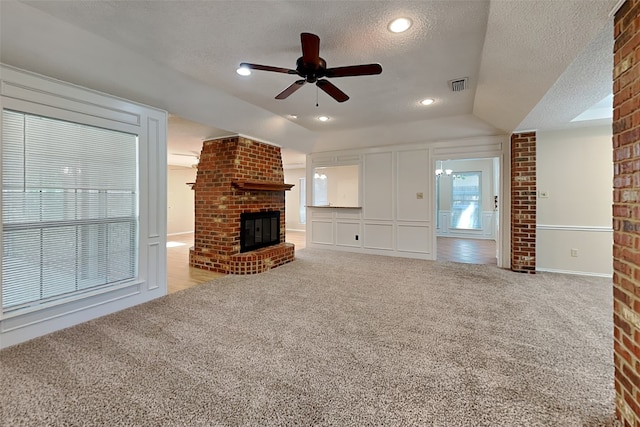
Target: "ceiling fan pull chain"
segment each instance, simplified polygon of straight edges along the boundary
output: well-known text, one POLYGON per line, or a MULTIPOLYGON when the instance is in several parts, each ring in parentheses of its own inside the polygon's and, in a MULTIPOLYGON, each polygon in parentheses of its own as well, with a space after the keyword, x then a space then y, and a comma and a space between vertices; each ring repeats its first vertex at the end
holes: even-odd
POLYGON ((316 107, 319 107, 318 98, 318 86, 316 86, 316 107))

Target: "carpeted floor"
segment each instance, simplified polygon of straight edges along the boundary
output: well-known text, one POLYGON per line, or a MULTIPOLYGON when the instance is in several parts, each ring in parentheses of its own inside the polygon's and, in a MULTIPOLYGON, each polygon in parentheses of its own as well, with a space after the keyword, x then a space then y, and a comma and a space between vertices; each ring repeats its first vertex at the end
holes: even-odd
POLYGON ((613 426, 614 405, 611 283, 609 279, 551 274, 522 275, 491 266, 424 261, 307 249, 299 251, 294 262, 257 276, 231 276, 4 350, 0 354, 0 423, 9 426, 63 425, 68 426, 261 426, 265 425, 398 426, 613 426))

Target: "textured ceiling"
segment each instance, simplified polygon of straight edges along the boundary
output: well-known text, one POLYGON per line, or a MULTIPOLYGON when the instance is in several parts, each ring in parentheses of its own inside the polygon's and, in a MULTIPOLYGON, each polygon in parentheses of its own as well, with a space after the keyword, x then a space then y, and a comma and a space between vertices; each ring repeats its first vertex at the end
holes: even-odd
POLYGON ((188 154, 197 149, 202 138, 240 133, 283 146, 287 154, 343 148, 496 135, 546 125, 560 126, 602 98, 602 88, 611 87, 611 32, 609 14, 617 0, 326 1, 4 1, 0 1, 1 31, 0 58, 2 62, 163 108, 170 112, 170 162, 188 164, 192 159, 171 153, 188 154), (298 76, 256 71, 247 78, 234 73, 239 63, 243 61, 293 69, 300 54, 300 32, 312 32, 320 36, 320 53, 330 67, 376 62, 383 66, 382 75, 331 79, 352 98, 341 105, 311 85, 305 86, 284 101, 273 98, 298 76), (415 24, 406 33, 394 34, 385 29, 389 21, 398 16, 410 17, 415 24), (469 90, 456 93, 449 90, 448 80, 469 77, 469 90), (437 101, 428 107, 418 105, 418 101, 429 96, 437 101), (321 113, 332 118, 327 124, 315 120, 321 113), (554 98, 551 88, 565 92, 554 98), (584 75, 577 80, 564 72, 584 75), (570 94, 572 102, 562 102, 570 94))

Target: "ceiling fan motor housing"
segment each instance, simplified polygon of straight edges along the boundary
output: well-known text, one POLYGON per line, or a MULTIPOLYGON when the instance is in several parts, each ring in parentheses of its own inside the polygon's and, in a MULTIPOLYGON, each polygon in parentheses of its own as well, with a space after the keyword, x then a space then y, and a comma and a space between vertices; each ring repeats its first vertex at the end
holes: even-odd
POLYGON ((309 83, 313 83, 317 81, 317 79, 321 78, 325 76, 326 66, 326 62, 323 58, 319 58, 318 64, 308 62, 304 62, 303 57, 299 57, 296 62, 296 70, 299 76, 304 78, 309 83))

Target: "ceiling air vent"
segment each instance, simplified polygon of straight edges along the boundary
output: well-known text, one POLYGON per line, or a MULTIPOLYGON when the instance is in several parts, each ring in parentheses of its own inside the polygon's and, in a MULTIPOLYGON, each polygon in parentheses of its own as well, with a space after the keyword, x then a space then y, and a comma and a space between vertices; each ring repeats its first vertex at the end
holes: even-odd
POLYGON ((468 86, 468 78, 461 78, 463 79, 458 79, 452 80, 448 82, 450 87, 453 92, 458 92, 466 90, 468 86))

